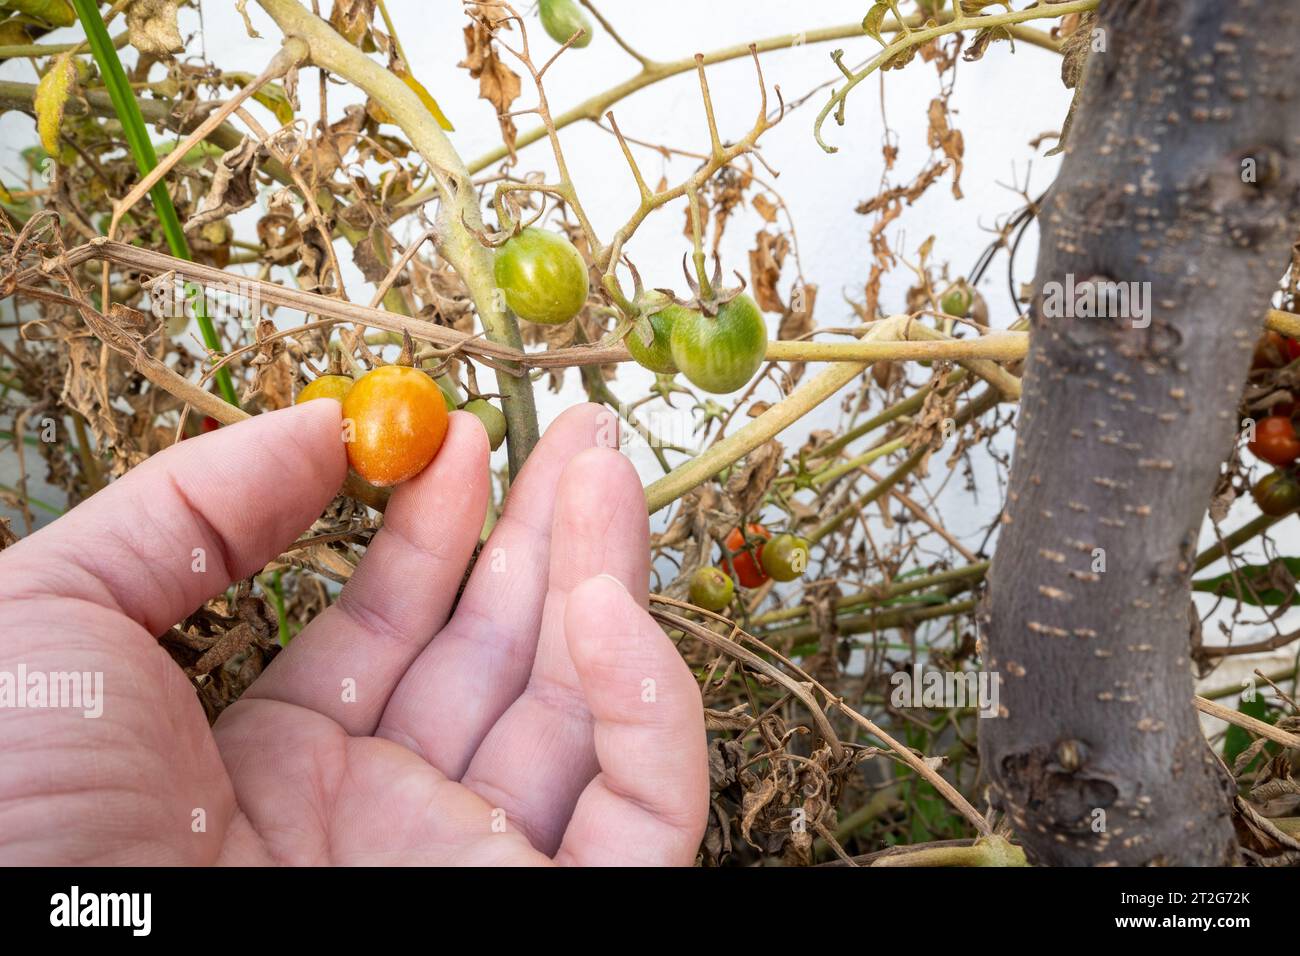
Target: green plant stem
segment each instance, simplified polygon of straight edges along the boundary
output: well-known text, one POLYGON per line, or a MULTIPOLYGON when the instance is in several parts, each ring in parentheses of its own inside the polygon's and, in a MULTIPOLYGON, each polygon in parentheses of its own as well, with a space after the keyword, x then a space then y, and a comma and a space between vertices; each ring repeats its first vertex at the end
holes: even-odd
POLYGON ((871 864, 875 867, 1022 867, 1028 865, 1023 849, 999 837, 991 836, 968 846, 929 847, 880 857, 871 864))
MULTIPOLYGON (((148 125, 160 125, 178 134, 183 134, 193 129, 202 121, 202 115, 179 117, 175 111, 177 104, 165 99, 137 99, 135 104, 148 125)), ((117 113, 109 93, 103 89, 85 89, 76 97, 69 99, 65 107, 65 114, 69 116, 95 115, 116 118, 117 113)), ((0 108, 32 113, 36 85, 9 81, 0 81, 0 108)), ((206 140, 226 151, 239 146, 243 136, 231 123, 224 123, 207 135, 206 140)), ((259 168, 281 183, 291 185, 293 179, 276 158, 268 157, 259 168)))
MULTIPOLYGON (((910 606, 889 608, 865 614, 847 615, 838 619, 837 626, 840 634, 844 635, 885 630, 941 618, 972 613, 976 606, 976 600, 970 599, 941 605, 917 607, 910 606)), ((823 631, 818 625, 808 624, 763 630, 754 634, 765 643, 770 644, 786 641, 794 643, 819 638, 823 631)))
MULTIPOLYGON (((599 121, 615 103, 631 94, 667 78, 695 70, 697 61, 692 57, 662 62, 646 61, 641 71, 628 79, 595 95, 552 118, 557 130, 581 120, 599 121)), ((776 36, 753 42, 755 52, 761 53, 844 39, 865 37, 860 20, 847 24, 776 36)), ((1059 46, 1047 33, 1030 28, 1014 26, 1010 30, 1016 39, 1057 53, 1059 46)), ((750 56, 750 44, 742 43, 718 49, 703 55, 704 66, 750 56)), ((468 163, 470 173, 476 173, 507 156, 507 150, 502 145, 468 163)), ((547 136, 546 127, 540 126, 520 133, 515 142, 516 151, 547 136)), ((903 28, 892 18, 882 23, 882 32, 896 32, 903 28)), ((902 18, 908 26, 919 26, 923 19, 918 13, 902 18)))
POLYGON ((1291 515, 1273 516, 1261 514, 1235 531, 1224 537, 1221 542, 1216 542, 1197 555, 1194 565, 1194 571, 1200 571, 1229 554, 1241 545, 1252 539, 1291 515))
MULTIPOLYGON (((157 166, 157 156, 119 57, 94 0, 72 0, 111 99, 140 174, 147 176, 157 166)), ((189 246, 165 183, 159 181, 149 192, 172 255, 192 262, 189 246)), ((206 310, 206 298, 201 288, 187 283, 185 298, 194 303, 196 321, 205 344, 214 354, 222 350, 221 341, 206 310)), ((228 403, 237 407, 239 403, 229 371, 221 367, 215 377, 219 391, 228 403)))
MULTIPOLYGON (((863 496, 824 522, 806 536, 810 542, 816 542, 839 527, 847 519, 859 513, 866 507, 885 495, 893 486, 913 471, 929 452, 929 448, 917 448, 898 466, 881 480, 863 496)), ((990 387, 966 404, 956 415, 954 421, 955 429, 960 429, 972 420, 997 405, 1000 397, 999 393, 994 387, 990 387)))
MULTIPOLYGON (((831 603, 836 612, 859 609, 874 604, 880 604, 903 595, 942 585, 982 578, 988 571, 991 562, 984 561, 974 564, 931 574, 896 579, 891 583, 844 596, 831 603)), ((809 610, 805 604, 795 607, 776 610, 756 616, 749 622, 754 626, 761 626, 808 617, 809 610)))
MULTIPOLYGON (((16 58, 35 58, 56 55, 71 51, 77 51, 85 45, 85 40, 71 43, 48 44, 0 45, 0 60, 16 58)), ((115 48, 119 49, 127 44, 129 37, 128 32, 124 31, 112 38, 112 43, 115 48)))
MULTIPOLYGON (((814 377, 798 386, 790 395, 770 407, 735 433, 717 442, 697 456, 646 487, 647 509, 653 514, 767 441, 819 405, 854 379, 867 367, 866 363, 846 362, 831 365, 814 377)), ((873 325, 864 336, 864 340, 896 341, 907 320, 905 316, 892 316, 873 325)))
MULTIPOLYGON (((439 253, 451 264, 466 285, 490 341, 515 348, 522 348, 522 340, 514 316, 504 309, 494 282, 491 251, 481 244, 476 234, 484 229, 477 194, 464 163, 414 91, 398 77, 345 40, 323 20, 306 10, 297 0, 257 0, 285 34, 302 38, 310 48, 312 64, 351 82, 387 111, 429 165, 441 199, 437 218, 440 229, 439 253)), ((513 365, 497 372, 497 384, 507 422, 507 442, 511 476, 517 475, 538 439, 539 431, 531 379, 513 365)))
POLYGON ((287 646, 291 638, 283 595, 282 584, 282 571, 277 571, 272 574, 269 588, 263 580, 263 587, 271 596, 277 615, 279 643, 283 647, 287 646))
POLYGON ((0 484, 0 492, 11 494, 21 498, 25 498, 28 504, 57 517, 63 515, 64 511, 53 505, 47 503, 28 494, 25 495, 15 488, 6 484, 0 484))
POLYGON ((937 37, 964 30, 978 31, 988 29, 1005 28, 1011 33, 1017 24, 1036 19, 1056 19, 1072 13, 1081 13, 1095 8, 1100 0, 1071 0, 1048 4, 1039 4, 1020 10, 1009 10, 1005 13, 971 16, 946 10, 932 27, 910 30, 893 40, 860 71, 848 75, 846 83, 836 90, 816 118, 814 125, 814 137, 819 146, 830 154, 838 149, 827 144, 821 136, 822 125, 834 109, 839 125, 844 123, 844 108, 848 94, 860 83, 902 52, 922 45, 937 37))

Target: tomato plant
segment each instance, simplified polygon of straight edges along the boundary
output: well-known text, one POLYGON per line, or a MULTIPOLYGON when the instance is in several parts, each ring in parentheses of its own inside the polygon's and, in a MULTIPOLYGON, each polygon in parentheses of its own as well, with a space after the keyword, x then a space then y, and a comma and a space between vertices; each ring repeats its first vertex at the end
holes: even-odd
POLYGON ((742 587, 757 588, 770 579, 761 566, 761 561, 764 548, 764 541, 772 536, 761 524, 749 523, 744 532, 738 527, 729 532, 725 540, 725 548, 734 555, 734 573, 732 560, 724 556, 721 562, 722 569, 729 575, 734 574, 742 587), (747 542, 746 535, 751 539, 761 539, 754 543, 747 542))
POLYGON ((577 30, 584 30, 583 34, 573 41, 570 47, 583 48, 590 43, 592 36, 592 28, 589 18, 578 7, 574 0, 540 0, 539 13, 542 24, 548 35, 557 43, 564 44, 577 30))
POLYGON ((809 544, 807 540, 788 533, 783 533, 778 535, 762 547, 760 554, 762 568, 775 581, 786 582, 796 579, 806 570, 808 562, 809 544))
POLYGON ((767 344, 766 323, 753 299, 742 292, 720 307, 716 316, 709 316, 695 310, 681 309, 675 316, 670 342, 673 361, 691 383, 706 391, 718 394, 734 392, 748 383, 763 361, 767 344))
POLYGON ((1272 516, 1286 515, 1300 506, 1300 482, 1290 470, 1278 470, 1265 476, 1251 488, 1251 495, 1262 513, 1272 516))
POLYGON ((342 403, 345 397, 355 383, 351 377, 343 375, 323 375, 308 383, 301 391, 295 400, 295 404, 321 398, 331 398, 342 403))
POLYGON ((494 264, 494 277, 497 285, 505 294, 507 306, 520 318, 540 324, 561 324, 574 318, 584 305, 589 291, 587 265, 575 246, 566 238, 548 230, 530 226, 509 239, 497 252, 494 264))
POLYGON ((634 327, 626 336, 624 342, 635 361, 643 367, 657 373, 666 374, 674 374, 679 370, 673 359, 670 342, 673 328, 679 315, 683 313, 692 314, 690 310, 672 303, 648 318, 653 332, 653 340, 647 345, 634 327))
POLYGON ((1287 465, 1300 458, 1300 439, 1297 435, 1293 423, 1290 418, 1283 415, 1271 415, 1256 423, 1254 439, 1248 443, 1248 447, 1255 456, 1274 465, 1287 465))
POLYGON ((717 567, 710 566, 699 568, 692 576, 689 587, 689 600, 694 604, 704 609, 716 612, 722 610, 730 604, 734 591, 734 584, 732 578, 717 567))
POLYGON ((366 482, 381 487, 397 484, 416 475, 430 463, 441 448, 448 426, 448 412, 442 391, 426 373, 406 366, 391 365, 374 369, 357 380, 343 400, 343 416, 350 429, 347 451, 349 464, 366 482))

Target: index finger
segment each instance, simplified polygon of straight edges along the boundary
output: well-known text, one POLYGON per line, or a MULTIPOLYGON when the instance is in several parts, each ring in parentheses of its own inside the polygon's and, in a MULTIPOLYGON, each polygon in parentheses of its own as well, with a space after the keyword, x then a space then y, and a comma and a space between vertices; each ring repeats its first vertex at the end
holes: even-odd
POLYGON ((158 636, 232 582, 257 571, 311 524, 338 491, 346 471, 345 449, 340 437, 341 409, 335 401, 315 401, 260 415, 170 447, 152 457, 45 528, 0 553, 0 601, 52 595, 81 599, 118 611, 158 636))

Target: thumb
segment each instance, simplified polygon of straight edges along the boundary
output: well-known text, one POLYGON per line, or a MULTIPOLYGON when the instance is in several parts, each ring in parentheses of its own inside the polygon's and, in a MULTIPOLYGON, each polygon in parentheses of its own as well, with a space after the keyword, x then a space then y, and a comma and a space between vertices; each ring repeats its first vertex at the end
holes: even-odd
POLYGON ((615 578, 603 575, 583 581, 572 591, 566 605, 565 626, 568 649, 594 722, 594 741, 600 772, 581 794, 555 860, 577 865, 691 865, 704 832, 710 801, 703 708, 696 680, 668 637, 615 578))
POLYGON ((322 400, 263 414, 161 451, 47 527, 0 553, 0 600, 44 596, 75 597, 120 611, 157 636, 233 581, 257 571, 315 519, 339 489, 346 472, 346 456, 340 433, 341 411, 338 402, 322 400))

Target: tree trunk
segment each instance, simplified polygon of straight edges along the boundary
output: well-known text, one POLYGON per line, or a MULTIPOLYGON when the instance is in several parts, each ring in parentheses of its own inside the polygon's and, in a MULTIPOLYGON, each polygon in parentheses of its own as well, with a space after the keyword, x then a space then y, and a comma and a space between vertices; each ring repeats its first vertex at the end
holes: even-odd
POLYGON ((996 804, 1005 811, 1032 861, 1055 865, 1223 864, 1236 852, 1230 817, 1231 787, 1203 739, 1193 707, 1189 651, 1190 576, 1197 538, 1219 470, 1238 432, 1237 407, 1269 297, 1288 266, 1300 199, 1297 93, 1300 87, 1300 4, 1275 0, 1102 0, 1096 25, 1106 49, 1092 49, 1061 172, 1043 209, 1031 339, 1008 496, 983 617, 988 668, 1000 675, 1000 717, 980 721, 980 747, 996 804), (1130 302, 1101 295, 1100 317, 1088 317, 1085 295, 1106 281, 1129 284, 1130 302))

